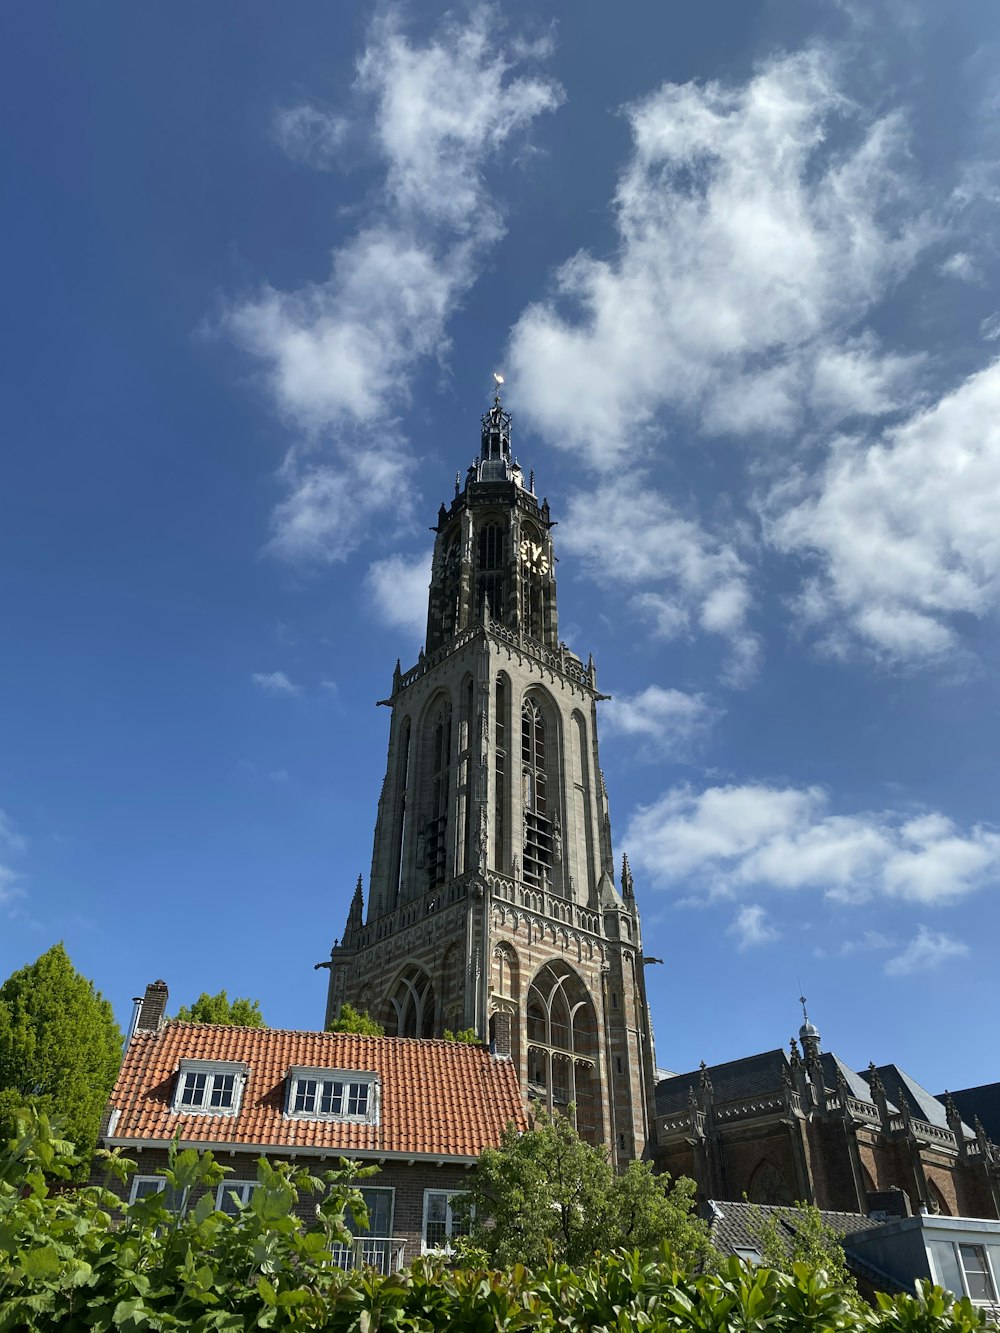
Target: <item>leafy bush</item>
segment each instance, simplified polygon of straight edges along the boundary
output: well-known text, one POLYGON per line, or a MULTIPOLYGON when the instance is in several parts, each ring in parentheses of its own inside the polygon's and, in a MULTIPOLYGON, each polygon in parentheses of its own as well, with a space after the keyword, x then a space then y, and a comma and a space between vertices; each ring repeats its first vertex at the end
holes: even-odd
MULTIPOLYGON (((533 1329, 544 1333, 735 1332, 820 1333, 870 1329, 883 1333, 970 1333, 986 1322, 971 1305, 926 1284, 916 1298, 884 1299, 881 1309, 860 1311, 826 1274, 797 1263, 791 1275, 727 1260, 716 1273, 692 1276, 666 1248, 652 1261, 631 1252, 600 1256, 577 1268, 551 1262, 530 1273, 521 1263, 499 1271, 482 1267, 450 1268, 444 1259, 418 1259, 407 1273, 382 1277, 369 1270, 345 1274, 332 1261, 332 1246, 348 1242, 344 1210, 363 1221, 364 1205, 350 1166, 318 1178, 288 1166, 259 1162, 258 1187, 235 1219, 214 1210, 214 1191, 227 1172, 209 1153, 173 1150, 165 1177, 181 1208, 171 1213, 155 1193, 122 1210, 115 1194, 94 1185, 74 1192, 50 1192, 48 1178, 68 1174, 77 1164, 70 1145, 60 1141, 43 1113, 32 1111, 21 1118, 19 1134, 0 1157, 0 1333, 177 1330, 205 1333, 260 1329, 354 1333, 443 1333, 533 1329), (292 1210, 301 1192, 320 1196, 312 1222, 303 1223, 292 1210)), ((123 1180, 132 1166, 113 1153, 103 1157, 110 1175, 123 1180)))
POLYGON ((385 1027, 369 1016, 367 1010, 359 1012, 350 1003, 345 1003, 340 1006, 337 1018, 332 1020, 327 1027, 327 1031, 335 1033, 350 1033, 369 1036, 385 1036, 385 1027))
POLYGON ((191 1006, 181 1006, 176 1016, 176 1021, 260 1028, 266 1027, 260 1010, 259 1001, 238 997, 230 1001, 224 989, 214 996, 203 991, 191 1006))

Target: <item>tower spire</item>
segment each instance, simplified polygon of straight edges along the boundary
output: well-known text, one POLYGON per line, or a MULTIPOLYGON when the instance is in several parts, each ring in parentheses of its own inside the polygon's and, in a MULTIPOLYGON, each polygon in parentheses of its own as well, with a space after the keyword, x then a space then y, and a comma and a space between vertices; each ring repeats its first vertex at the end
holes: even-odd
POLYGON ((482 417, 481 463, 500 462, 504 464, 503 477, 506 478, 506 466, 511 463, 510 439, 511 415, 504 410, 501 399, 501 388, 504 383, 504 376, 494 371, 494 393, 492 405, 487 413, 482 417))

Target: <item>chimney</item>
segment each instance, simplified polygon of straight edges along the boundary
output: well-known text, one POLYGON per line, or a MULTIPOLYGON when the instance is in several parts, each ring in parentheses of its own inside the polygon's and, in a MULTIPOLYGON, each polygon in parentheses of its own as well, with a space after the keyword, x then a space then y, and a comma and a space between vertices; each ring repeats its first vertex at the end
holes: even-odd
POLYGON ((165 980, 160 979, 146 985, 144 997, 135 997, 138 1010, 132 1033, 139 1031, 155 1031, 163 1024, 168 1000, 168 988, 165 980))

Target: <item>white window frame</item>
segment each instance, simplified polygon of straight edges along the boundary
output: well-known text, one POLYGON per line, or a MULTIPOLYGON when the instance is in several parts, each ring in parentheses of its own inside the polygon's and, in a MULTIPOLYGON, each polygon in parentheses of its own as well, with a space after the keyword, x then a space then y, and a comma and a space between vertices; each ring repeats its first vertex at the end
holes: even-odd
MULTIPOLYGON (((389 1195, 389 1226, 385 1233, 361 1229, 352 1233, 357 1240, 373 1239, 387 1239, 393 1237, 393 1228, 395 1223, 396 1191, 395 1186, 367 1185, 360 1185, 356 1186, 363 1194, 376 1192, 389 1195)), ((350 1229, 350 1225, 345 1218, 345 1223, 350 1229)))
POLYGON ((312 1067, 292 1067, 288 1073, 285 1110, 285 1118, 378 1125, 380 1116, 380 1082, 377 1074, 370 1071, 346 1070, 312 1067), (319 1099, 324 1095, 318 1087, 316 1093, 317 1105, 311 1110, 295 1110, 299 1094, 299 1083, 313 1080, 318 1084, 342 1084, 341 1110, 323 1110, 318 1107, 319 1099), (367 1091, 365 1111, 352 1113, 348 1109, 351 1085, 365 1087, 367 1091))
POLYGON ((234 1192, 238 1195, 240 1203, 245 1206, 259 1182, 255 1180, 228 1179, 218 1186, 216 1193, 216 1209, 232 1217, 238 1216, 238 1210, 230 1211, 226 1209, 225 1202, 230 1192, 234 1192))
MULTIPOLYGON (((469 1190, 457 1189, 428 1188, 424 1190, 421 1237, 421 1254, 451 1253, 451 1238, 456 1234, 453 1229, 452 1199, 467 1194, 469 1190), (444 1245, 429 1244, 427 1238, 428 1215, 431 1196, 444 1195, 446 1199, 446 1215, 445 1219, 446 1235, 444 1245)), ((469 1224, 474 1220, 475 1212, 474 1206, 469 1214, 469 1224)), ((458 1235, 465 1235, 464 1231, 458 1235)))
MULTIPOLYGON (((129 1199, 129 1205, 134 1204, 139 1197, 138 1191, 141 1184, 151 1184, 156 1187, 143 1193, 142 1198, 154 1193, 164 1193, 168 1192, 168 1183, 164 1176, 148 1175, 137 1175, 132 1178, 129 1199)), ((166 1205, 170 1211, 179 1211, 180 1201, 171 1189, 169 1193, 173 1198, 166 1200, 166 1205)))
POLYGON ((977 1305, 995 1305, 997 1301, 997 1293, 998 1289, 988 1248, 980 1239, 963 1240, 959 1238, 954 1241, 960 1272, 967 1297, 977 1305), (969 1283, 969 1272, 966 1266, 965 1257, 962 1252, 966 1248, 975 1250, 981 1259, 982 1267, 973 1271, 981 1272, 988 1290, 985 1296, 977 1296, 972 1294, 969 1283))
POLYGON ((246 1066, 242 1062, 182 1059, 178 1067, 175 1091, 171 1109, 176 1114, 222 1116, 234 1116, 239 1113, 247 1074, 246 1066), (182 1100, 189 1075, 205 1075, 204 1099, 201 1105, 186 1104, 182 1100), (231 1106, 212 1106, 211 1101, 216 1085, 216 1079, 220 1079, 232 1077, 233 1081, 231 1106))

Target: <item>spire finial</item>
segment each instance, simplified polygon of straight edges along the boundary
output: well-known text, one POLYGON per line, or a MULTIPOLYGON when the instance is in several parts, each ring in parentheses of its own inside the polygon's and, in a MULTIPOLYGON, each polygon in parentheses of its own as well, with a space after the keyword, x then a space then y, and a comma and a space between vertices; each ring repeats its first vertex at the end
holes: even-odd
POLYGON ((800 994, 799 1001, 802 1007, 804 1024, 808 1024, 809 1020, 806 1006, 807 1002, 805 995, 800 994))

